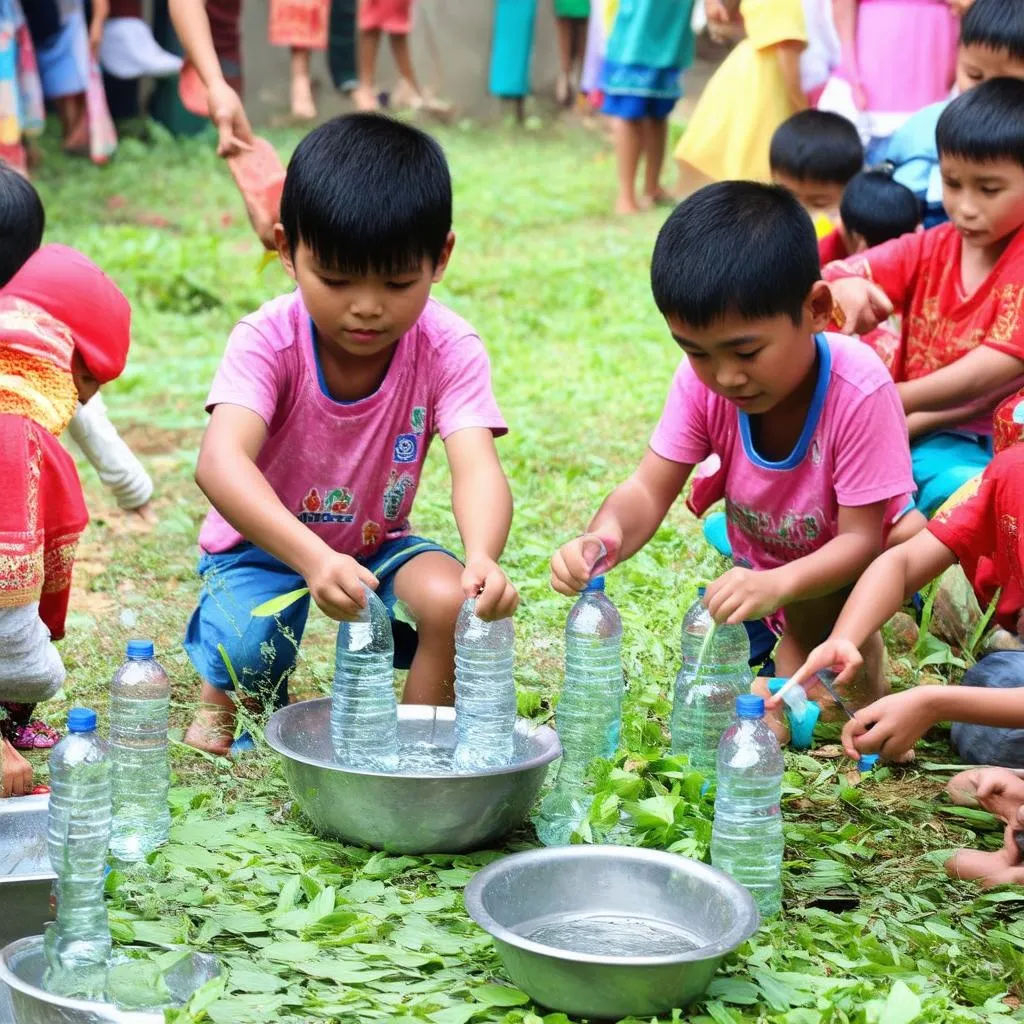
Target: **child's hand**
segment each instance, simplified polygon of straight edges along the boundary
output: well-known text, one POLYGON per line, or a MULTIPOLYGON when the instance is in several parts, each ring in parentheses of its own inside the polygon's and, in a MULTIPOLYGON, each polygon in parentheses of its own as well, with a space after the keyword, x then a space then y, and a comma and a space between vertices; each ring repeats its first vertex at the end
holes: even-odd
POLYGON ((842 734, 842 744, 848 756, 854 759, 865 753, 878 752, 890 760, 894 760, 913 748, 915 744, 936 721, 930 705, 931 693, 929 687, 921 687, 884 697, 858 712, 853 720, 847 722, 842 734))
POLYGON ((737 624, 750 620, 760 619, 777 611, 785 602, 784 579, 777 570, 759 571, 736 567, 728 571, 707 587, 704 603, 717 624, 737 624))
POLYGON ((834 305, 840 312, 839 316, 833 315, 837 326, 844 334, 865 334, 875 329, 892 315, 894 307, 885 292, 877 285, 862 278, 842 278, 829 283, 834 305))
POLYGON ((592 578, 608 568, 614 563, 608 553, 609 544, 596 534, 588 533, 576 538, 562 546, 554 555, 551 562, 551 584, 554 590, 564 595, 572 597, 581 592, 592 578))
POLYGON ((33 770, 31 764, 5 739, 1 739, 0 744, 0 766, 2 766, 2 779, 0 779, 0 798, 30 794, 32 787, 33 770))
POLYGON ((378 587, 378 580, 371 572, 349 556, 331 551, 320 563, 316 570, 305 578, 313 599, 326 616, 339 621, 350 621, 356 619, 366 603, 363 584, 374 590, 378 587))
POLYGON ((519 594, 503 571, 493 559, 481 557, 470 560, 462 573, 461 582, 467 598, 476 598, 475 613, 478 617, 486 621, 494 621, 511 616, 519 605, 519 594))
MULTIPOLYGON (((790 678, 807 689, 815 685, 817 674, 823 670, 829 670, 836 673, 835 684, 840 687, 852 680, 863 665, 863 657, 859 649, 850 641, 840 638, 830 638, 811 652, 804 664, 790 678)), ((770 698, 766 704, 767 709, 774 709, 780 706, 782 699, 776 695, 770 698)))

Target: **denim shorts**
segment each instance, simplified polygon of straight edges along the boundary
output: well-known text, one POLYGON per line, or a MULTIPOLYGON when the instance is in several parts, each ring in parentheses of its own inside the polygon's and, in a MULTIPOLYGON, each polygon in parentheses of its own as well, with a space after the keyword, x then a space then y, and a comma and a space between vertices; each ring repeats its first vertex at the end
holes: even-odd
MULTIPOLYGON (((197 566, 203 582, 198 604, 189 622, 183 647, 201 678, 221 690, 234 690, 234 683, 225 661, 225 654, 237 679, 245 690, 270 697, 278 708, 287 703, 287 681, 296 661, 311 602, 308 593, 272 617, 254 617, 251 610, 272 599, 306 586, 304 579, 291 568, 252 544, 244 543, 226 552, 202 555, 197 566)), ((384 543, 371 557, 357 560, 375 575, 380 582, 376 593, 390 614, 395 645, 395 668, 405 669, 410 666, 418 643, 414 627, 395 618, 394 578, 399 569, 416 556, 430 551, 452 554, 435 543, 412 535, 384 543)))
POLYGON ((649 118, 660 120, 667 118, 674 108, 677 100, 673 98, 667 98, 605 93, 601 110, 604 115, 617 117, 626 120, 638 120, 649 118))

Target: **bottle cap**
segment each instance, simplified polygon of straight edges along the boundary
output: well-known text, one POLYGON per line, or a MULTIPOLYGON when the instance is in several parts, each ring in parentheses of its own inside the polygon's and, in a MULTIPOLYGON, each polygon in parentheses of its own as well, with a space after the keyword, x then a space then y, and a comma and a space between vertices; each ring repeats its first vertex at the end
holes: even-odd
POLYGON ((705 596, 707 588, 706 586, 701 586, 697 588, 697 592, 698 598, 702 598, 705 596))
POLYGON ((76 707, 69 711, 67 719, 67 724, 69 732, 76 733, 82 733, 94 731, 97 723, 97 716, 95 711, 91 709, 76 707))
POLYGON ((739 718, 754 719, 763 718, 765 713, 765 704, 764 700, 761 696, 753 694, 741 694, 736 699, 736 712, 739 718))
POLYGON ((136 638, 128 641, 126 648, 126 654, 128 658, 143 659, 148 659, 154 657, 154 645, 152 641, 147 639, 136 638))
POLYGON ((868 754, 863 755, 859 758, 857 768, 860 773, 866 773, 871 771, 876 765, 880 758, 880 754, 868 754))
POLYGON ((595 592, 605 592, 605 577, 601 575, 593 578, 589 581, 584 589, 584 593, 595 592))

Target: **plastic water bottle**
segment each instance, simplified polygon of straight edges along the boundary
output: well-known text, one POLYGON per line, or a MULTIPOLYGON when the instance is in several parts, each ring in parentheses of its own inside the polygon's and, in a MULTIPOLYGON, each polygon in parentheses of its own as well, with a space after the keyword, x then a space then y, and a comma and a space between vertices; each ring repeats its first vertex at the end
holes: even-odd
POLYGON ((622 621, 617 609, 605 594, 604 577, 595 577, 570 611, 565 628, 565 671, 563 687, 556 711, 556 725, 563 750, 562 759, 554 787, 542 801, 535 821, 538 837, 546 846, 567 845, 573 832, 587 815, 593 798, 586 785, 587 768, 594 758, 610 758, 618 747, 624 687, 621 657, 622 621))
POLYGON ((702 587, 697 601, 691 606, 683 621, 681 642, 682 664, 675 683, 671 724, 672 754, 687 754, 691 766, 711 782, 715 779, 718 745, 723 733, 733 721, 735 698, 749 691, 753 679, 749 664, 750 653, 748 637, 743 625, 717 625, 704 605, 702 587))
POLYGON ((76 707, 68 715, 68 735, 50 752, 50 793, 47 842, 51 863, 56 874, 57 918, 44 932, 44 949, 47 962, 44 986, 55 994, 92 999, 104 997, 111 940, 104 897, 104 874, 111 827, 111 770, 107 744, 96 733, 96 712, 76 707))
POLYGON ((511 763, 514 753, 513 737, 517 707, 513 675, 514 653, 514 631, 511 617, 488 623, 475 615, 475 599, 469 599, 464 604, 457 621, 455 636, 456 651, 455 676, 456 744, 453 764, 457 772, 470 772, 502 767, 511 763))
POLYGON ((711 848, 712 864, 748 888, 765 918, 781 910, 781 869, 784 847, 781 807, 781 791, 784 763, 777 739, 764 720, 764 700, 760 696, 745 694, 736 699, 737 720, 723 735, 718 754, 718 780, 711 848))
POLYGON ((113 822, 110 847, 113 855, 123 861, 139 861, 167 840, 170 823, 169 805, 168 722, 170 694, 170 680, 160 663, 155 660, 153 642, 134 638, 127 643, 126 659, 112 679, 109 736, 112 777, 113 822))
POLYGON ((364 586, 365 605, 357 619, 340 623, 337 639, 331 714, 331 735, 336 761, 349 767, 373 771, 394 772, 398 767, 398 719, 393 667, 394 651, 391 623, 386 609, 376 594, 364 586))

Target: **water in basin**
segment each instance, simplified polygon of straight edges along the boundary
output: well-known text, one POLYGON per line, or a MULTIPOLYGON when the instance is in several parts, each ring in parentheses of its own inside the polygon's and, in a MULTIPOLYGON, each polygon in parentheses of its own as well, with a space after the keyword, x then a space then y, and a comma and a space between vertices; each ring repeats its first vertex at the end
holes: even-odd
POLYGON ((517 933, 530 940, 551 947, 580 954, 626 957, 644 957, 678 955, 706 944, 703 940, 673 923, 644 917, 598 913, 594 914, 562 914, 521 924, 514 929, 517 933))
MULTIPOLYGON (((422 740, 411 743, 399 743, 399 768, 392 774, 403 775, 453 775, 464 774, 457 771, 454 766, 454 746, 422 740)), ((532 753, 528 738, 517 733, 514 737, 514 753, 510 767, 528 759, 532 753)))

